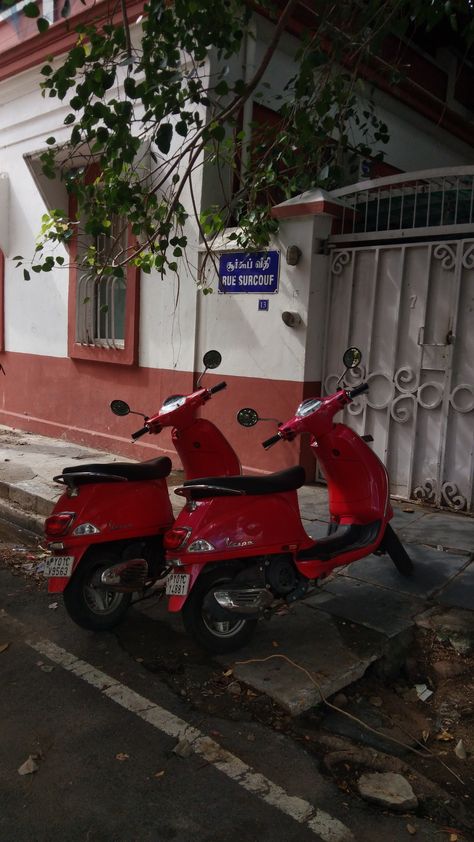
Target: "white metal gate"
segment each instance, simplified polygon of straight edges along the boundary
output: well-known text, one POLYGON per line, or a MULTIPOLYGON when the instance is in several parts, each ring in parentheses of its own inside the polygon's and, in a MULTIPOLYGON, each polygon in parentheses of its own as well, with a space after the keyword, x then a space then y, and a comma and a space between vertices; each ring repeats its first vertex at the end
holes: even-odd
POLYGON ((363 351, 363 366, 345 379, 348 384, 366 379, 370 386, 368 396, 359 397, 347 410, 349 424, 360 433, 372 434, 376 451, 389 469, 392 495, 407 499, 413 498, 439 506, 472 513, 474 506, 474 239, 434 239, 415 242, 401 242, 399 238, 381 245, 366 244, 332 247, 327 328, 324 387, 326 393, 333 391, 342 366, 342 354, 345 347, 353 344, 363 351))

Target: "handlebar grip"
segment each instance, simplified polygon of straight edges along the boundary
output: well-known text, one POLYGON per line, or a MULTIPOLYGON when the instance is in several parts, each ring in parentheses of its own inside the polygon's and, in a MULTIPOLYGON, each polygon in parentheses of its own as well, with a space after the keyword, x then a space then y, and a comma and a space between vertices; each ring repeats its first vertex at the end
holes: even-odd
POLYGON ((281 435, 277 434, 262 442, 262 448, 267 449, 271 447, 279 441, 281 440, 281 435))
POLYGON ((138 439, 140 437, 149 432, 149 427, 147 426, 142 427, 142 428, 131 434, 131 438, 134 440, 138 439))
POLYGON ((214 394, 218 392, 227 387, 227 382, 223 381, 208 389, 210 394, 214 394))
POLYGON ((362 393, 368 391, 369 387, 367 383, 364 383, 347 392, 348 396, 352 399, 362 393))

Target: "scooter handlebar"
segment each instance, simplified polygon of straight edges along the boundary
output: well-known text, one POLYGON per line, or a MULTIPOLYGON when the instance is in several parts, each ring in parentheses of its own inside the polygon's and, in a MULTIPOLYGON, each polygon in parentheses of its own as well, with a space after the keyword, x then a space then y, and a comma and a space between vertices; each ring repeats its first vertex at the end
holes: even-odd
POLYGON ((148 426, 145 426, 130 435, 131 437, 134 441, 150 431, 148 426))
POLYGON ((352 399, 362 393, 368 391, 369 387, 367 383, 364 383, 360 385, 351 390, 347 390, 348 397, 352 399))
POLYGON ((224 381, 221 382, 212 387, 208 390, 210 394, 214 394, 226 388, 228 384, 224 381))
POLYGON ((264 449, 268 449, 281 440, 281 435, 277 434, 262 442, 262 445, 264 449))

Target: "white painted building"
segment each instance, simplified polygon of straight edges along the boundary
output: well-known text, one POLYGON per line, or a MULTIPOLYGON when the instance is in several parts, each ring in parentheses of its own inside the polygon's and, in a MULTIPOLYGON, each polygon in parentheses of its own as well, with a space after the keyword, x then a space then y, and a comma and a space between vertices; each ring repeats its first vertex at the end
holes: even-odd
MULTIPOLYGON (((45 36, 34 35, 7 16, 0 16, 0 174, 0 361, 3 367, 0 423, 140 458, 173 451, 168 433, 132 446, 133 419, 117 419, 109 412, 109 401, 119 396, 150 415, 168 395, 192 390, 204 350, 217 347, 224 357, 221 368, 206 377, 209 385, 225 378, 229 386, 205 410, 224 428, 246 469, 271 472, 301 460, 311 481, 316 470, 306 444, 287 445, 264 452, 259 443, 274 432, 274 422, 266 421, 251 430, 242 430, 234 419, 241 406, 253 406, 262 416, 283 420, 293 414, 298 402, 331 383, 346 344, 361 344, 367 372, 386 396, 353 419, 360 431, 366 425, 394 477, 393 491, 403 497, 414 496, 466 510, 473 510, 473 407, 472 345, 467 338, 459 360, 454 350, 429 352, 423 348, 439 341, 419 334, 438 303, 447 317, 446 344, 455 349, 453 324, 462 320, 462 336, 474 336, 470 237, 474 224, 473 207, 453 222, 442 216, 426 225, 401 218, 399 227, 383 227, 379 219, 361 226, 361 212, 374 211, 375 183, 326 196, 312 193, 275 208, 281 228, 270 249, 279 252, 279 277, 277 293, 218 293, 218 278, 208 277, 215 293, 203 297, 196 285, 201 256, 197 231, 188 225, 189 249, 176 277, 128 273, 125 338, 107 345, 80 334, 84 293, 74 270, 60 269, 25 280, 13 257, 32 253, 44 211, 67 201, 61 187, 41 177, 37 157, 51 134, 60 142, 68 137, 63 122, 68 107, 56 99, 43 99, 39 91, 40 69, 48 52, 60 56, 73 42, 63 21, 56 22, 45 36), (397 426, 394 422, 403 395, 407 394, 419 420, 397 426), (403 296, 415 297, 409 337, 403 334, 403 296), (408 393, 399 371, 410 366, 417 386, 408 393), (296 245, 301 256, 295 266, 287 262, 288 247, 296 245), (442 299, 454 272, 454 299, 442 299), (441 372, 443 363, 450 374, 449 398, 441 372), (402 339, 415 347, 410 357, 404 359, 402 339), (431 265, 442 266, 435 278, 426 268, 427 254, 431 265), (439 258, 433 250, 446 241, 447 253, 439 258), (451 442, 460 437, 464 454, 459 454, 451 442), (389 365, 386 335, 394 352, 389 365), (429 400, 440 417, 429 416, 429 400), (419 440, 428 441, 424 455, 419 440)), ((416 76, 393 92, 380 79, 375 99, 391 134, 383 174, 455 167, 464 195, 473 189, 473 123, 464 89, 455 90, 456 67, 419 51, 416 76)), ((451 204, 457 197, 452 180, 433 189, 435 175, 403 178, 411 184, 411 195, 423 195, 428 188, 451 204)), ((296 39, 290 32, 284 38, 272 82, 288 72, 296 39)), ((385 194, 380 209, 387 213, 388 196, 410 194, 396 183, 378 182, 385 194)), ((257 35, 254 62, 268 34, 268 23, 256 17, 257 35)), ((207 195, 212 189, 212 174, 205 171, 199 188, 207 195)), ((143 5, 138 2, 127 4, 133 21, 143 5)), ((474 81, 474 71, 466 65, 464 71, 474 81)), ((221 242, 222 254, 233 249, 221 242)))

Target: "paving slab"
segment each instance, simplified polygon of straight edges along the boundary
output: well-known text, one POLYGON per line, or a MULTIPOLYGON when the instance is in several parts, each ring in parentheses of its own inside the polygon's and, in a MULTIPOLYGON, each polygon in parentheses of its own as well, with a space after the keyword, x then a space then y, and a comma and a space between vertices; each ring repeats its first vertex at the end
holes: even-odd
POLYGON ((298 715, 321 702, 321 693, 311 677, 317 682, 324 696, 330 696, 362 677, 369 665, 381 657, 388 645, 386 636, 356 623, 346 624, 323 611, 308 607, 304 602, 292 607, 290 616, 275 616, 268 622, 261 621, 250 644, 243 648, 232 658, 228 656, 218 658, 221 662, 233 667, 235 678, 247 684, 255 690, 268 695, 293 715, 298 715))
POLYGON ((337 575, 306 601, 306 605, 312 606, 333 615, 362 625, 377 632, 384 634, 389 638, 395 637, 412 626, 414 617, 423 610, 424 602, 413 595, 401 593, 366 582, 359 581, 346 576, 337 575))
POLYGON ((408 550, 414 564, 414 573, 408 577, 401 576, 387 555, 381 556, 372 555, 354 562, 341 570, 340 575, 367 582, 402 593, 428 598, 447 585, 469 562, 468 558, 464 555, 446 553, 430 547, 415 545, 409 545, 408 550))
POLYGON ((399 532, 399 537, 407 542, 424 544, 435 547, 440 546, 447 550, 462 551, 469 553, 474 552, 474 518, 459 514, 445 514, 439 512, 424 514, 422 518, 417 519, 399 532))
POLYGON ((298 499, 301 516, 303 519, 311 521, 316 519, 322 521, 329 522, 328 497, 326 486, 314 485, 308 485, 298 489, 298 499))
POLYGON ((406 503, 394 503, 392 500, 392 504, 394 515, 390 523, 397 533, 419 520, 426 514, 426 511, 420 508, 415 508, 406 503))
POLYGON ((457 576, 439 593, 435 599, 436 602, 443 605, 454 606, 467 609, 474 611, 474 562, 470 562, 461 573, 457 576))
POLYGON ((328 526, 328 522, 319 520, 310 521, 302 518, 303 527, 308 535, 315 540, 317 539, 321 539, 327 536, 328 526))

